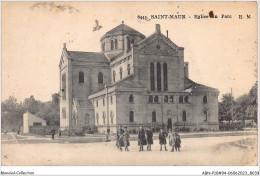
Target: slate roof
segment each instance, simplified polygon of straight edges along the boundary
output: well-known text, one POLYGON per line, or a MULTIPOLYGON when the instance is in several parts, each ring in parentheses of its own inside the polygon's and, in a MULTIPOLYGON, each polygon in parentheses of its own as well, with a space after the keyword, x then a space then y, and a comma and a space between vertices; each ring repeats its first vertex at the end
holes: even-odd
POLYGON ((117 35, 127 35, 125 34, 133 35, 137 35, 142 37, 145 38, 145 34, 144 36, 143 34, 128 26, 123 23, 119 25, 111 30, 107 32, 106 33, 105 35, 101 37, 101 41, 104 37, 107 37, 117 35))
POLYGON ((218 89, 207 86, 200 84, 197 83, 189 79, 190 78, 185 77, 185 90, 183 91, 188 92, 194 93, 197 92, 219 92, 219 90, 218 89))
POLYGON ((95 52, 88 52, 72 51, 67 51, 69 56, 71 57, 73 61, 82 61, 99 62, 105 62, 109 63, 109 61, 103 53, 95 52))

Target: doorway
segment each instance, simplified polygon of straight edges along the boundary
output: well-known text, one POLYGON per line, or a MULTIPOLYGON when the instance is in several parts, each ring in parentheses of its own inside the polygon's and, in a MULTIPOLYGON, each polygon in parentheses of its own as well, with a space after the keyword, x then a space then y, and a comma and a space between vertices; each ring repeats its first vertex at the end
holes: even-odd
POLYGON ((172 129, 172 119, 170 118, 168 118, 167 125, 167 129, 169 129, 167 130, 172 129))

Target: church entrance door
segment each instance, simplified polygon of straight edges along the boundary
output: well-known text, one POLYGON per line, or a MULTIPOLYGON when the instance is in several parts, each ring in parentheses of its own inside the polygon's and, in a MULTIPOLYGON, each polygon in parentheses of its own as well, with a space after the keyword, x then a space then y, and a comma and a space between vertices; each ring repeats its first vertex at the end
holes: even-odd
POLYGON ((172 119, 170 118, 168 118, 167 124, 167 128, 168 130, 172 128, 172 119))

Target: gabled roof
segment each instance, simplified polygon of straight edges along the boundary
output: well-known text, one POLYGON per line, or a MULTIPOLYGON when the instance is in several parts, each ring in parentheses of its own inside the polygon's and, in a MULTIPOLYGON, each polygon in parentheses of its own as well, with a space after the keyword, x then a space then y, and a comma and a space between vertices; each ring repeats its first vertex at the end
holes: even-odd
POLYGON ((83 61, 100 62, 105 62, 109 63, 108 59, 106 57, 103 53, 95 52, 88 52, 72 51, 67 51, 69 56, 71 57, 73 61, 83 61))
POLYGON ((185 90, 183 91, 191 93, 204 92, 219 92, 219 90, 218 89, 207 86, 200 84, 197 83, 189 79, 190 78, 185 77, 185 90))
POLYGON ((117 35, 127 35, 125 34, 132 35, 137 35, 143 37, 141 38, 145 38, 145 35, 144 35, 132 28, 124 24, 124 22, 121 22, 123 23, 119 25, 111 30, 107 32, 106 33, 105 35, 101 37, 101 40, 106 37, 117 35))

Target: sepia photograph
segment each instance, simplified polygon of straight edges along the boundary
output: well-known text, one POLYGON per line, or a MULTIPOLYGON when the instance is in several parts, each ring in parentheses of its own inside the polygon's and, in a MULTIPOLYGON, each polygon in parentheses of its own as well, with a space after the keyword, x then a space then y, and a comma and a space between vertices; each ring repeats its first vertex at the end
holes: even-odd
POLYGON ((258 166, 258 5, 256 1, 210 2, 205 1, 191 2, 174 1, 170 2, 117 2, 101 1, 97 2, 49 1, 1 1, 1 152, 1 166, 173 166, 246 166, 258 166))

